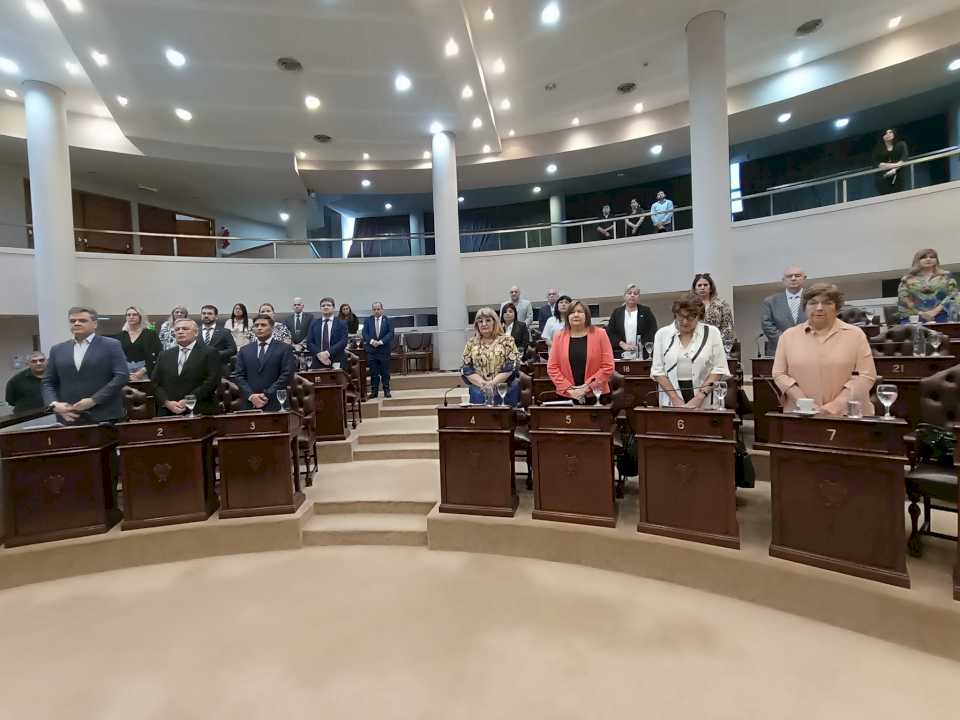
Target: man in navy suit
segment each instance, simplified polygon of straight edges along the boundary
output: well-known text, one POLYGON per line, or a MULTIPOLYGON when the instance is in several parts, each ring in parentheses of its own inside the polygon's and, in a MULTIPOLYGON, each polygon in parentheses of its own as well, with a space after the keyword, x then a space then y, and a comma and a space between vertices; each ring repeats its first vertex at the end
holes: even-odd
POLYGON ((60 423, 88 424, 120 420, 123 415, 122 389, 127 384, 129 376, 126 358, 120 342, 114 339, 96 335, 97 324, 97 312, 91 308, 72 307, 68 314, 73 340, 53 345, 42 381, 43 404, 58 416, 60 423))
POLYGON ((280 411, 280 404, 276 396, 277 390, 286 390, 295 371, 296 363, 293 348, 285 343, 273 340, 274 319, 267 315, 257 315, 252 322, 255 340, 241 348, 237 357, 235 379, 244 397, 246 409, 254 408, 269 411, 280 411))
POLYGON ((557 289, 552 288, 547 290, 547 302, 538 309, 537 313, 537 317, 539 324, 539 329, 541 333, 544 329, 549 318, 554 316, 555 307, 559 298, 559 294, 557 289))
POLYGON ((333 298, 325 297, 320 302, 321 317, 315 320, 310 326, 307 338, 307 345, 313 360, 312 369, 332 369, 335 362, 343 364, 345 360, 345 352, 349 334, 347 324, 338 318, 334 317, 335 307, 335 302, 333 298))
POLYGON ((372 306, 372 315, 365 319, 362 332, 363 341, 367 351, 368 367, 371 377, 372 399, 378 396, 380 383, 382 379, 385 398, 391 398, 390 383, 390 372, 391 350, 394 333, 391 321, 383 314, 383 306, 381 302, 374 302, 372 306))

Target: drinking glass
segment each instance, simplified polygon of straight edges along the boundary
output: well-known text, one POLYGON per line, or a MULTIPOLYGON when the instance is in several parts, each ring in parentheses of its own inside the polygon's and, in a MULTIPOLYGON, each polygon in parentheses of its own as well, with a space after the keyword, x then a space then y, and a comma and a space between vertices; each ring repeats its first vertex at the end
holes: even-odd
POLYGON ((484 398, 484 405, 492 406, 494 403, 494 390, 490 385, 485 385, 482 390, 484 398))
POLYGON ((890 410, 892 406, 897 400, 898 394, 897 386, 892 384, 881 384, 877 386, 876 395, 885 409, 884 419, 893 419, 890 410))
POLYGON ((940 332, 931 332, 927 339, 928 344, 934 349, 933 355, 939 355, 939 348, 942 342, 943 336, 940 332))
POLYGON ((182 401, 188 410, 188 416, 193 416, 194 412, 194 408, 197 403, 197 399, 195 395, 190 394, 183 397, 182 401))
POLYGON ((714 393, 716 408, 721 410, 725 408, 725 400, 728 388, 726 381, 721 380, 714 383, 714 393))
POLYGON ((847 417, 853 419, 861 419, 863 416, 861 403, 856 400, 848 400, 847 407, 847 417))
POLYGON ((649 359, 652 358, 654 347, 654 342, 647 342, 644 344, 644 348, 646 355, 645 359, 649 359))
POLYGON ((287 406, 286 406, 288 394, 286 389, 277 390, 276 395, 278 401, 280 405, 280 411, 287 411, 287 406))
POLYGON ((594 382, 590 384, 590 389, 594 396, 596 401, 599 405, 601 396, 603 393, 603 389, 602 385, 598 382, 594 382))
POLYGON ((726 355, 729 356, 732 350, 733 345, 733 341, 729 339, 723 339, 723 345, 726 355))
POLYGON ((509 385, 505 382, 501 382, 496 385, 496 391, 500 398, 500 404, 504 406, 506 396, 509 390, 509 385))

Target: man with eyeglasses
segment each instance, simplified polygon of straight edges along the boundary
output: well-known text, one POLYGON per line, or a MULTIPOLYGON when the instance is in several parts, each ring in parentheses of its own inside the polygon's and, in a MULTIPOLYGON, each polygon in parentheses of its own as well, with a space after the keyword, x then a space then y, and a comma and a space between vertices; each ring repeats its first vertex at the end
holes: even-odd
POLYGON ((793 266, 787 268, 784 272, 783 279, 784 291, 776 293, 764 299, 761 308, 761 327, 767 342, 766 355, 771 356, 775 354, 779 339, 783 332, 792 327, 806 321, 806 315, 802 302, 802 298, 806 275, 801 268, 793 266))

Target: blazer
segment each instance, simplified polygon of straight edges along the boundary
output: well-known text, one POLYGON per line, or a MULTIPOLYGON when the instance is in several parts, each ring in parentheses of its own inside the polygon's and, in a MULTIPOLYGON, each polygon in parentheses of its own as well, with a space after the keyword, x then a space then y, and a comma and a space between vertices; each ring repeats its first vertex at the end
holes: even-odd
MULTIPOLYGON (((608 381, 615 369, 613 352, 608 336, 598 326, 590 329, 587 336, 587 359, 585 373, 585 383, 589 385, 594 380, 602 385, 604 395, 610 392, 608 381)), ((566 396, 569 389, 574 385, 572 368, 569 359, 570 333, 565 328, 554 335, 548 359, 547 372, 558 394, 566 396)))
POLYGON ((143 361, 145 369, 148 375, 153 371, 157 358, 164 348, 156 332, 149 328, 144 328, 135 343, 131 341, 128 331, 122 331, 116 338, 120 343, 129 362, 143 361))
POLYGON ((314 314, 307 312, 302 312, 299 329, 295 330, 294 325, 295 313, 291 313, 284 321, 292 334, 293 344, 300 345, 306 340, 311 325, 314 320, 314 314))
MULTIPOLYGON (((349 334, 347 324, 338 318, 331 318, 329 345, 331 364, 335 362, 345 363, 345 352, 349 334)), ((321 350, 321 345, 324 320, 322 316, 315 319, 310 327, 307 338, 307 346, 312 356, 312 368, 329 367, 321 365, 319 360, 316 356, 321 350)))
MULTIPOLYGON (((626 341, 626 337, 624 323, 626 310, 625 305, 621 305, 611 313, 607 327, 607 332, 615 358, 621 358, 623 351, 619 344, 622 341, 626 341)), ((653 341, 658 329, 656 319, 650 308, 638 303, 637 330, 637 336, 641 346, 653 341)))
POLYGON ((251 394, 263 393, 268 396, 269 402, 263 409, 267 411, 279 411, 280 405, 276 398, 277 390, 287 390, 296 368, 295 355, 291 346, 279 341, 273 340, 269 343, 264 357, 258 361, 259 341, 255 340, 241 348, 238 354, 234 379, 241 390, 245 409, 250 409, 254 406, 248 401, 251 394))
MULTIPOLYGON (((533 311, 531 302, 528 299, 521 297, 517 302, 513 303, 516 309, 517 320, 524 323, 529 326, 533 320, 533 311)), ((502 315, 503 307, 508 303, 512 303, 512 300, 508 300, 501 303, 498 316, 502 315)))
POLYGON ((779 339, 783 332, 797 324, 801 324, 806 321, 806 316, 802 301, 799 311, 799 320, 795 323, 787 301, 785 289, 763 299, 761 306, 761 327, 764 335, 768 340, 767 355, 774 355, 776 350, 779 339))
POLYGON ((362 337, 368 355, 389 359, 391 354, 391 350, 394 337, 394 330, 391 322, 385 314, 381 319, 380 335, 376 336, 376 318, 373 316, 366 317, 363 322, 362 337), (374 347, 369 344, 372 339, 381 340, 384 344, 381 346, 374 347))
POLYGON ((554 316, 553 311, 548 303, 545 303, 537 309, 537 318, 540 331, 542 332, 549 318, 554 316))
POLYGON ((127 362, 120 341, 93 334, 79 371, 75 367, 73 355, 75 340, 70 340, 51 347, 42 385, 43 405, 48 406, 53 402, 73 403, 89 397, 97 404, 74 421, 78 424, 106 422, 121 419, 124 411, 122 391, 129 378, 127 362))
MULTIPOLYGON (((228 365, 231 359, 237 355, 237 347, 232 332, 222 327, 215 326, 208 346, 218 352, 222 365, 228 365)), ((201 325, 197 338, 198 342, 203 344, 204 327, 201 325)))
POLYGON ((515 320, 511 329, 511 335, 515 342, 520 358, 523 359, 529 354, 528 351, 530 344, 530 332, 526 324, 515 320))
POLYGON ((198 339, 179 376, 177 370, 180 348, 176 346, 165 351, 160 355, 152 376, 159 414, 165 414, 164 402, 181 400, 185 396, 191 394, 197 397, 196 412, 213 415, 217 413, 217 403, 215 392, 221 378, 222 366, 219 353, 198 339))

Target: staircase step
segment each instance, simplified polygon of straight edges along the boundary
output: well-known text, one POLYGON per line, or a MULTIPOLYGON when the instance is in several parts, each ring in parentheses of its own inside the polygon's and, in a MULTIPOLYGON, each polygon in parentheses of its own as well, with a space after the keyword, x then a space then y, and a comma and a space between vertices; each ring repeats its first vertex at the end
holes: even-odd
POLYGON ((358 499, 360 500, 318 501, 314 502, 314 515, 358 514, 374 514, 378 515, 391 514, 427 515, 436 504, 436 500, 376 500, 358 499))
POLYGON ((421 416, 435 415, 437 404, 418 404, 416 405, 406 405, 397 407, 385 406, 381 406, 380 418, 400 417, 421 416))
POLYGON ((353 449, 353 461, 372 460, 413 459, 439 459, 439 445, 437 441, 432 442, 409 442, 387 443, 374 443, 359 445, 353 449))
POLYGON ((380 444, 391 443, 389 444, 402 443, 433 443, 438 441, 438 432, 435 430, 432 431, 412 432, 401 432, 403 431, 392 432, 386 431, 360 435, 358 441, 360 445, 380 444))
POLYGON ((444 390, 458 384, 460 380, 460 374, 455 372, 445 373, 413 373, 405 375, 393 373, 391 377, 391 390, 428 389, 440 389, 444 390))
MULTIPOLYGON (((443 401, 443 393, 431 393, 427 395, 413 395, 404 397, 396 393, 390 398, 383 398, 382 405, 383 408, 392 408, 406 406, 413 406, 430 405, 432 406, 441 405, 443 401)), ((460 403, 460 395, 452 392, 449 397, 460 403)))
POLYGON ((346 514, 315 515, 304 524, 302 531, 302 541, 304 545, 427 545, 427 516, 420 514, 392 513, 344 513, 346 514))

